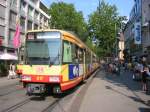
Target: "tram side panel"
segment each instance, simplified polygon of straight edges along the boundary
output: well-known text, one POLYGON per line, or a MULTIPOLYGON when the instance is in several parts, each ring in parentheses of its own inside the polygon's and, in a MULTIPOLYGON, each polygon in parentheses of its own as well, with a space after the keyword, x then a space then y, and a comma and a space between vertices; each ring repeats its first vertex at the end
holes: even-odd
MULTIPOLYGON (((78 46, 75 44, 69 41, 65 41, 67 40, 63 41, 63 57, 62 61, 63 59, 62 63, 65 64, 66 62, 66 66, 69 66, 67 67, 66 67, 68 72, 62 74, 64 75, 62 76, 64 80, 62 82, 60 85, 61 86, 61 90, 64 91, 71 88, 75 86, 82 81, 84 72, 84 68, 83 59, 84 59, 83 54, 83 49, 78 46)), ((62 70, 63 73, 64 69, 63 71, 64 67, 62 70)), ((63 66, 65 66, 64 64, 63 66)))

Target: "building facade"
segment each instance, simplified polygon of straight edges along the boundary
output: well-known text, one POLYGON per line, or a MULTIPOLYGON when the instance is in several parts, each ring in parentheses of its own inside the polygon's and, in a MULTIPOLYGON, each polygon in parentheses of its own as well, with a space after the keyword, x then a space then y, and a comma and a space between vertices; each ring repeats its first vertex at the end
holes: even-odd
POLYGON ((143 1, 142 4, 143 4, 142 11, 142 40, 143 50, 149 53, 150 55, 150 0, 141 0, 143 1))
POLYGON ((131 11, 130 15, 129 20, 126 25, 124 30, 125 42, 125 47, 127 50, 128 48, 131 53, 131 55, 139 55, 144 53, 145 52, 149 52, 150 40, 150 26, 149 28, 150 24, 150 0, 134 0, 134 5, 131 11))
POLYGON ((50 16, 45 12, 49 9, 39 0, 0 0, 0 39, 2 42, 0 48, 0 52, 2 53, 4 52, 15 51, 13 47, 12 41, 16 30, 16 25, 18 21, 20 24, 20 35, 22 46, 24 43, 25 36, 24 38, 24 36, 27 30, 38 29, 48 28, 49 24, 50 16))

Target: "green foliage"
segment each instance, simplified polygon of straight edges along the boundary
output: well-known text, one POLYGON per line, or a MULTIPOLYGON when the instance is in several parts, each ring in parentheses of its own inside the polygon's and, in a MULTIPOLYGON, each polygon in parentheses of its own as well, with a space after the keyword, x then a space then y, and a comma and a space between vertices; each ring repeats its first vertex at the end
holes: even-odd
POLYGON ((84 41, 88 46, 100 56, 112 55, 115 50, 116 39, 116 35, 119 30, 119 29, 124 27, 124 25, 123 21, 126 20, 126 17, 118 15, 117 9, 115 5, 110 5, 102 0, 102 1, 99 5, 96 11, 93 12, 89 17, 88 26, 87 24, 84 20, 82 12, 77 12, 73 4, 68 4, 63 2, 53 3, 51 5, 49 11, 50 17, 51 15, 50 27, 53 28, 65 30, 72 31, 80 37, 80 39, 84 41), (94 37, 98 40, 95 46, 93 45, 92 40, 94 37))
POLYGON ((0 65, 0 74, 2 75, 6 75, 7 73, 7 65, 6 67, 5 63, 1 62, 0 65))
POLYGON ((91 50, 95 52, 96 49, 95 48, 93 44, 91 39, 88 37, 86 40, 86 44, 91 50))
POLYGON ((110 5, 102 1, 99 5, 99 6, 96 11, 92 13, 89 17, 89 30, 90 38, 96 37, 99 40, 97 53, 101 56, 112 55, 112 51, 114 50, 116 35, 117 32, 120 27, 123 20, 125 20, 125 17, 122 17, 118 16, 117 9, 115 5, 110 5))
POLYGON ((52 3, 49 10, 49 14, 51 15, 50 27, 53 28, 65 30, 72 31, 79 36, 81 40, 85 41, 88 34, 87 31, 87 25, 85 21, 84 20, 82 12, 77 12, 75 9, 73 4, 68 4, 63 2, 55 3, 56 2, 52 3))

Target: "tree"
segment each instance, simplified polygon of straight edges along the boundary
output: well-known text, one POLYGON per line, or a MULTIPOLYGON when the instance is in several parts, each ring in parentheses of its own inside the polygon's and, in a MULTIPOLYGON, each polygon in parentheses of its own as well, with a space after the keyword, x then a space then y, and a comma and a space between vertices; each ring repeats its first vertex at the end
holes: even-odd
POLYGON ((56 2, 52 3, 49 10, 49 14, 51 15, 50 27, 53 28, 55 28, 65 30, 72 31, 79 36, 81 40, 85 41, 88 34, 87 31, 87 25, 85 21, 84 20, 82 12, 77 12, 75 9, 73 4, 69 4, 62 2, 54 3, 56 2))
POLYGON ((124 20, 124 17, 118 16, 117 9, 115 5, 110 5, 102 0, 102 1, 99 5, 96 11, 92 13, 89 17, 89 21, 88 27, 89 25, 89 30, 90 38, 96 37, 99 41, 98 45, 99 45, 98 51, 99 55, 103 56, 106 55, 111 55, 114 50, 115 43, 116 39, 116 36, 118 29, 121 25, 123 20, 124 20))

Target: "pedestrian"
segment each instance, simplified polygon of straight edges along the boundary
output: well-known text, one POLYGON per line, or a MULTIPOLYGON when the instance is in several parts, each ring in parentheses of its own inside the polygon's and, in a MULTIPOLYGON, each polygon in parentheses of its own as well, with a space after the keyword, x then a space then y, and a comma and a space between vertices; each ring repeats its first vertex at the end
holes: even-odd
POLYGON ((142 89, 143 91, 147 91, 148 90, 147 83, 147 78, 150 74, 149 69, 146 65, 143 67, 143 71, 141 71, 142 75, 142 89))
POLYGON ((13 79, 16 78, 16 74, 15 71, 16 67, 14 63, 10 63, 9 69, 9 73, 7 78, 9 79, 13 79))

